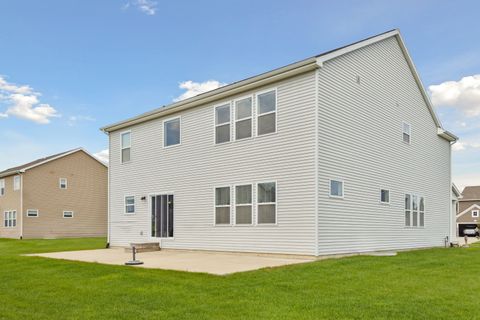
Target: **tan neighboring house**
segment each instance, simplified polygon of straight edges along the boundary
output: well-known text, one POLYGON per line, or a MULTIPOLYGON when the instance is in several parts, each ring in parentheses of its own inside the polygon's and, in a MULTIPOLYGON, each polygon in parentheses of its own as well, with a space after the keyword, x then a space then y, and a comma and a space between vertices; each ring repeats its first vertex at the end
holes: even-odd
POLYGON ((81 148, 79 148, 33 161, 26 164, 8 169, 0 172, 0 216, 2 220, 0 228, 0 238, 49 238, 105 236, 107 232, 107 191, 108 171, 107 166, 81 148))
POLYGON ((458 208, 456 220, 457 220, 457 228, 459 236, 464 236, 464 229, 474 229, 480 225, 480 186, 468 186, 464 188, 464 189, 458 203, 459 203, 458 208))

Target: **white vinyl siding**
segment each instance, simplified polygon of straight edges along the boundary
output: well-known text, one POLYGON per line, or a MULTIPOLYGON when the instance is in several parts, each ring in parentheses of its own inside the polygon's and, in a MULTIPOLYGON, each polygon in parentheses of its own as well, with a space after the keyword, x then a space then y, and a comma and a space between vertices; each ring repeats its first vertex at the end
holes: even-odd
POLYGON ((277 98, 277 94, 276 90, 269 90, 269 91, 257 93, 257 135, 261 135, 276 132, 276 112, 277 98))
POLYGON ((20 190, 21 184, 21 176, 17 175, 13 177, 13 190, 16 191, 20 190))
POLYGON ((5 194, 5 179, 0 179, 0 196, 4 196, 5 194))
POLYGON ((4 214, 4 227, 9 228, 11 228, 16 227, 17 223, 17 219, 16 212, 15 210, 11 210, 9 211, 5 211, 4 214))
POLYGON ((121 134, 121 141, 120 139, 121 145, 121 161, 122 163, 126 163, 131 161, 131 132, 129 131, 121 134))
POLYGON ((28 217, 38 217, 39 214, 37 209, 28 209, 26 215, 28 217))

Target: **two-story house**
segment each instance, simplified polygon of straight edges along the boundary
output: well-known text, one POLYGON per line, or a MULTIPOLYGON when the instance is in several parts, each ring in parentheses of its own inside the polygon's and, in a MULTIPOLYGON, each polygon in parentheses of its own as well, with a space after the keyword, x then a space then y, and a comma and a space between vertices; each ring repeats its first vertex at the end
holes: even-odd
POLYGON ((160 242, 163 248, 319 255, 441 246, 456 233, 451 201, 451 145, 457 138, 442 128, 398 30, 393 30, 217 89, 102 128, 109 136, 110 152, 109 209, 109 241, 112 246, 126 246, 133 242, 160 242))
POLYGON ((466 229, 471 230, 469 234, 470 236, 474 232, 477 227, 480 227, 480 186, 466 186, 463 190, 461 196, 458 201, 458 210, 456 218, 457 222, 458 234, 459 236, 463 236, 466 234, 464 232, 466 229))
POLYGON ((0 172, 0 212, 2 220, 0 227, 0 238, 49 238, 105 236, 107 232, 107 192, 108 170, 104 164, 80 148, 40 159, 0 172))

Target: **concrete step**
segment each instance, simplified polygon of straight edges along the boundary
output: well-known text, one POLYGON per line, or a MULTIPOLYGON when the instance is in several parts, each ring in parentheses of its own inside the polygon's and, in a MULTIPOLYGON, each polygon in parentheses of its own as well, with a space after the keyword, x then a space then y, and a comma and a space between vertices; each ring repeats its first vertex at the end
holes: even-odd
POLYGON ((145 243, 131 243, 129 248, 125 248, 125 251, 128 252, 132 252, 133 248, 134 245, 137 253, 146 252, 160 251, 161 250, 159 242, 147 242, 145 243))

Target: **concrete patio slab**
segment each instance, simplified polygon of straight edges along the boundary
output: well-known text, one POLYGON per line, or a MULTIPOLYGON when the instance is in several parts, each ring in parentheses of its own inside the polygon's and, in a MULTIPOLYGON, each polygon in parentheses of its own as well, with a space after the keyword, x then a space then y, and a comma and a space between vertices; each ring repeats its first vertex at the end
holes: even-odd
MULTIPOLYGON (((206 273, 218 275, 223 275, 260 269, 270 267, 277 267, 287 265, 303 263, 315 261, 315 258, 303 257, 278 256, 238 253, 212 252, 169 250, 162 251, 137 253, 137 259, 145 263, 134 267, 149 268, 206 273)), ((33 254, 27 256, 35 256, 59 259, 117 265, 123 265, 132 258, 132 254, 127 252, 122 248, 113 248, 109 249, 89 250, 33 254)))

